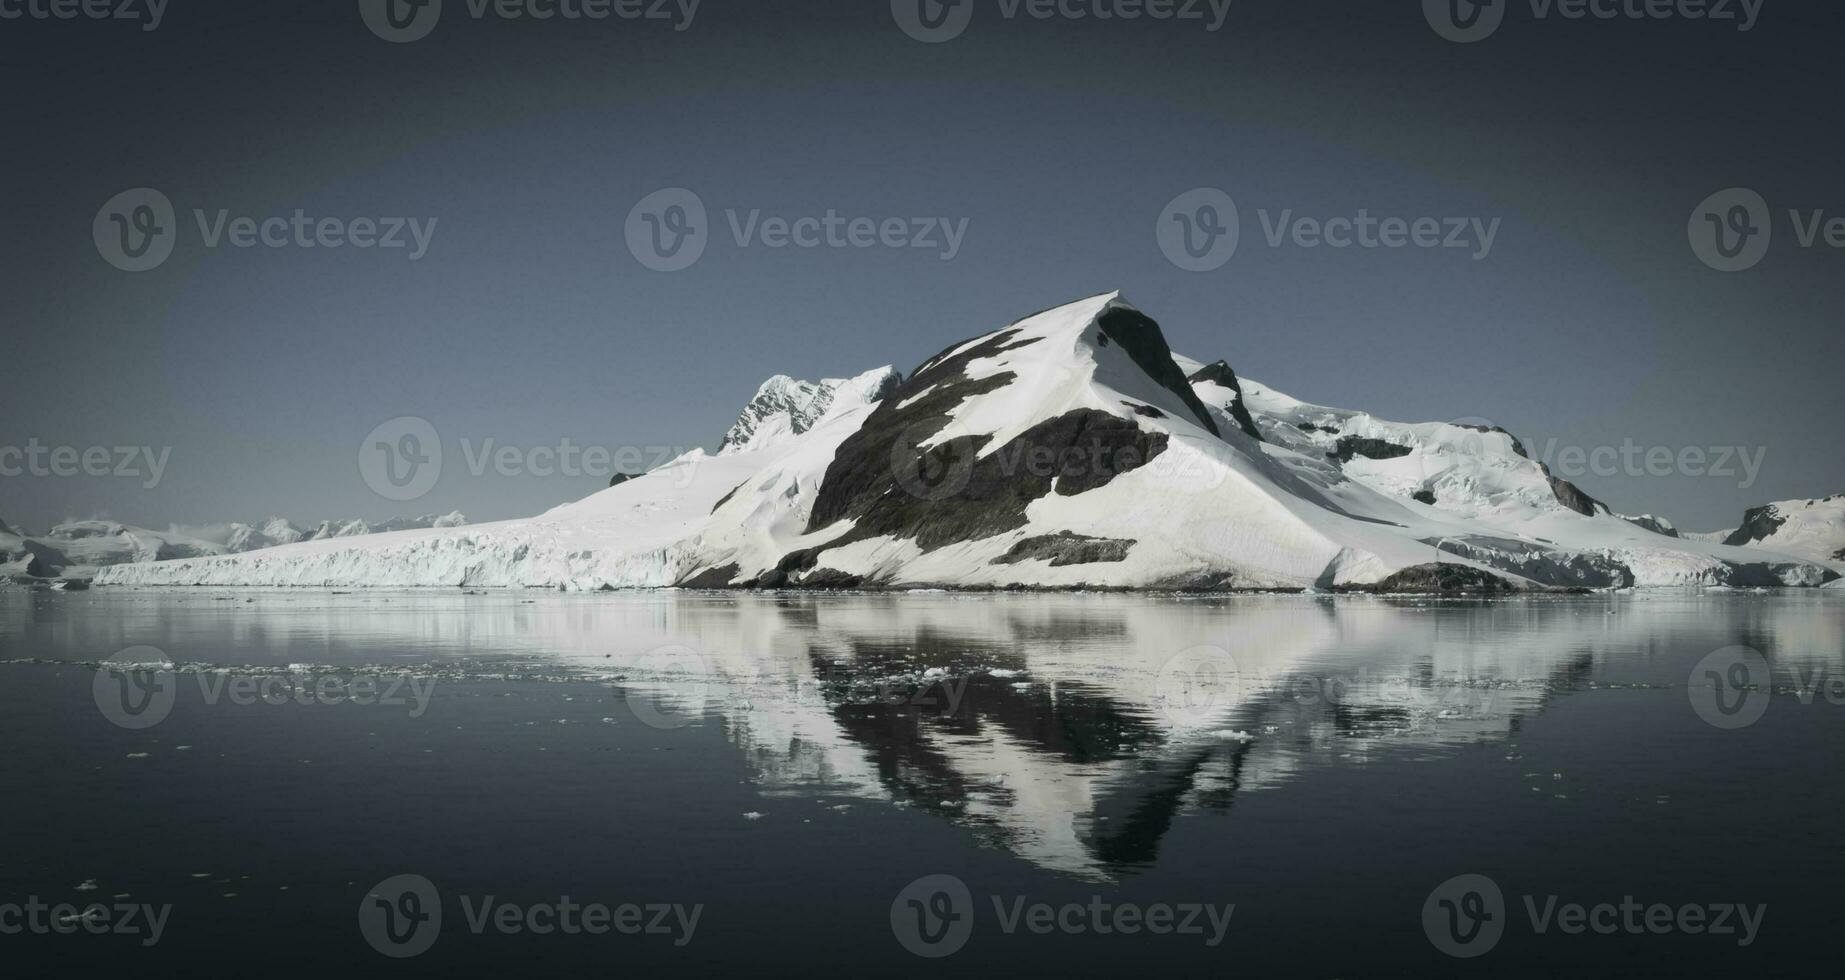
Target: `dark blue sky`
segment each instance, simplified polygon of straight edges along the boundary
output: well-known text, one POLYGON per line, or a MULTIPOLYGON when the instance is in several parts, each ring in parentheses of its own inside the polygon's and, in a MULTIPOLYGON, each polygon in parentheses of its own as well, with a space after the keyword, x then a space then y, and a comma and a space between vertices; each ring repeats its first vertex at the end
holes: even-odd
POLYGON ((1830 4, 1767 2, 1751 30, 1704 20, 1566 20, 1517 0, 1492 38, 1463 46, 1437 35, 1417 2, 1234 0, 1221 31, 1191 21, 1006 18, 1000 0, 971 0, 974 20, 956 40, 924 45, 899 30, 889 3, 704 0, 687 31, 663 22, 475 19, 455 0, 427 38, 397 45, 373 36, 353 2, 169 2, 157 31, 118 21, 0 20, 5 215, 0 274, 8 341, 0 445, 171 447, 161 479, 0 475, 0 519, 30 527, 101 514, 136 524, 464 511, 477 520, 528 515, 599 488, 604 477, 470 474, 466 453, 482 446, 710 447, 766 375, 841 376, 889 363, 906 370, 948 344, 1041 308, 1117 287, 1164 326, 1174 347, 1311 400, 1403 420, 1485 418, 1513 429, 1533 449, 1740 447, 1761 460, 1753 486, 1745 475, 1571 474, 1618 510, 1662 513, 1691 528, 1731 526, 1749 504, 1845 491, 1838 436, 1845 249, 1801 246, 1786 211, 1845 214, 1836 54, 1845 20, 1830 4), (427 250, 207 246, 192 213, 436 220, 427 250), (1492 251, 1270 246, 1264 220, 1355 216, 1497 219, 1492 251), (944 218, 966 230, 959 249, 738 247, 729 226, 766 217, 944 218), (401 415, 428 419, 444 442, 443 479, 419 500, 385 500, 359 477, 358 447, 377 424, 401 415), (123 273, 98 255, 91 224, 111 196, 144 185, 162 191, 177 209, 174 253, 152 272, 123 273), (1725 275, 1698 261, 1686 224, 1708 194, 1740 185, 1770 206, 1775 239, 1759 266, 1725 275), (1189 273, 1166 259, 1154 234, 1169 200, 1198 186, 1226 190, 1242 218, 1239 251, 1219 269, 1189 273), (692 189, 710 212, 705 255, 684 272, 655 272, 635 259, 624 234, 631 207, 670 186, 692 189))

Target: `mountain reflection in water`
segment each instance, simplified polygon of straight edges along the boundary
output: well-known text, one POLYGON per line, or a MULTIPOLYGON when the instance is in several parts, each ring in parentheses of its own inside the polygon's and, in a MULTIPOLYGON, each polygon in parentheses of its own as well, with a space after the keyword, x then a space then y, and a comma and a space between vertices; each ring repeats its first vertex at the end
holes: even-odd
POLYGON ((1827 596, 1661 593, 1473 601, 1297 596, 1179 597, 1116 594, 720 594, 689 592, 571 595, 257 591, 220 594, 112 590, 81 599, 107 614, 34 618, 37 599, 11 595, 0 637, 13 652, 30 647, 38 630, 60 629, 55 646, 106 656, 125 645, 154 644, 182 663, 366 665, 609 685, 649 725, 718 724, 747 758, 764 795, 811 796, 821 792, 926 809, 1046 869, 1087 878, 1113 878, 1153 863, 1174 820, 1186 813, 1230 815, 1240 795, 1381 754, 1438 761, 1466 744, 1500 742, 1514 765, 1521 722, 1558 698, 1636 687, 1683 700, 1692 665, 1714 649, 1740 643, 1766 652, 1781 672, 1815 660, 1837 665, 1845 608, 1827 596))

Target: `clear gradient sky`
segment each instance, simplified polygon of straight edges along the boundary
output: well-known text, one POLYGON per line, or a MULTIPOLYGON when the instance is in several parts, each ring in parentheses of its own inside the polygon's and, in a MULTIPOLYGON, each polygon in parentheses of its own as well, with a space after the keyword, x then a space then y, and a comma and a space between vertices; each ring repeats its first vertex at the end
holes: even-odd
POLYGON ((468 446, 711 447, 765 376, 840 377, 889 363, 906 371, 948 344, 1042 308, 1115 288, 1163 324, 1173 347, 1307 399, 1400 420, 1491 419, 1533 449, 1740 447, 1761 460, 1758 475, 1569 474, 1619 511, 1660 513, 1693 530, 1733 526, 1747 505, 1845 491, 1841 440, 1845 248, 1801 247, 1787 210, 1845 216, 1845 107, 1836 73, 1845 20, 1837 4, 1766 0, 1752 29, 1703 19, 1571 19, 1513 0, 1497 33, 1472 45, 1443 39, 1415 0, 1234 0, 1219 31, 1202 21, 1007 18, 1001 0, 975 0, 963 35, 930 45, 906 36, 887 1, 702 0, 688 30, 663 21, 479 18, 452 0, 429 36, 404 44, 375 37, 352 0, 170 0, 155 31, 133 21, 0 18, 1 291, 6 339, 0 446, 171 448, 157 487, 138 477, 0 476, 0 519, 38 531, 63 519, 105 516, 142 526, 263 518, 382 517, 460 509, 476 521, 528 515, 596 490, 606 478, 469 473, 468 446), (1499 220, 1492 250, 1270 247, 1262 216, 1350 217, 1368 215, 1499 220), (193 210, 216 216, 436 219, 427 250, 207 246, 193 210), (966 225, 960 249, 737 246, 726 214, 817 218, 938 217, 966 225), (427 418, 444 441, 443 479, 419 500, 387 501, 361 480, 356 455, 368 431, 396 415, 427 418), (1700 200, 1730 186, 1756 190, 1771 208, 1775 238, 1759 266, 1726 275, 1698 260, 1686 227, 1700 200), (99 256, 91 225, 112 195, 145 185, 171 199, 179 228, 172 257, 149 272, 123 273, 99 256), (1168 201, 1195 187, 1220 187, 1238 203, 1241 245, 1221 269, 1190 273, 1166 259, 1154 235, 1168 201), (692 268, 664 274, 637 262, 624 237, 631 207, 670 186, 693 189, 709 211, 710 242, 692 268))

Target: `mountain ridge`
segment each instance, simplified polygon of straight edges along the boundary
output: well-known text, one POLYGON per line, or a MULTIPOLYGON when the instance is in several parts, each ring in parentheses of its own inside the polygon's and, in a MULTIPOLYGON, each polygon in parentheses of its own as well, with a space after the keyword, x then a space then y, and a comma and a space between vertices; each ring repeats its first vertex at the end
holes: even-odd
POLYGON ((348 541, 309 541, 254 553, 109 568, 98 581, 118 584, 495 585, 576 589, 653 587, 1306 589, 1373 588, 1390 581, 1482 580, 1471 573, 1400 573, 1435 564, 1475 570, 1518 588, 1653 585, 1819 585, 1839 572, 1798 556, 1667 536, 1632 523, 1529 458, 1510 432, 1479 422, 1400 423, 1296 400, 1236 373, 1226 359, 1207 365, 1171 352, 1157 323, 1112 292, 1050 309, 949 346, 904 376, 884 367, 847 380, 810 383, 779 375, 762 384, 714 455, 697 449, 654 471, 530 519, 348 541))

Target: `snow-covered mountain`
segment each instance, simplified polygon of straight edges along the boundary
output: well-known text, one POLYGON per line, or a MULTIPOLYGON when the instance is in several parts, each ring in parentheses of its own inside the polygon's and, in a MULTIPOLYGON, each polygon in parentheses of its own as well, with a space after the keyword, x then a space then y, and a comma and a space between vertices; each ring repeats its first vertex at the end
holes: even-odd
POLYGON ((888 368, 818 385, 778 377, 763 385, 715 455, 697 450, 651 472, 529 520, 307 541, 252 553, 109 568, 103 583, 386 586, 707 587, 1118 587, 1172 589, 1392 587, 1409 577, 1474 573, 1519 585, 1599 587, 1664 584, 1818 585, 1838 573, 1798 556, 1672 537, 1623 518, 1530 458, 1516 438, 1499 428, 1458 422, 1402 423, 1300 401, 1236 374, 1227 361, 1199 362, 1171 352, 1157 324, 1112 293, 1049 310, 949 347, 903 378, 888 368))
POLYGON ((1845 563, 1845 495, 1834 495, 1821 499, 1780 501, 1749 509, 1739 527, 1727 532, 1710 532, 1709 537, 1715 537, 1729 545, 1793 555, 1820 562, 1845 563))
POLYGON ((284 518, 273 517, 257 525, 234 522, 208 525, 172 526, 167 531, 156 531, 112 521, 94 520, 60 523, 37 537, 0 523, 0 576, 51 577, 84 577, 109 566, 241 553, 309 540, 353 536, 396 530, 455 527, 465 525, 465 516, 455 513, 411 518, 393 518, 376 525, 361 520, 321 522, 313 531, 300 530, 284 518))
POLYGON ((719 453, 741 452, 766 446, 790 436, 804 434, 824 417, 842 390, 851 389, 853 397, 876 401, 902 381, 898 373, 891 371, 877 376, 876 390, 862 391, 851 387, 858 379, 826 379, 816 383, 797 380, 784 375, 777 375, 764 382, 726 434, 720 446, 719 453))

